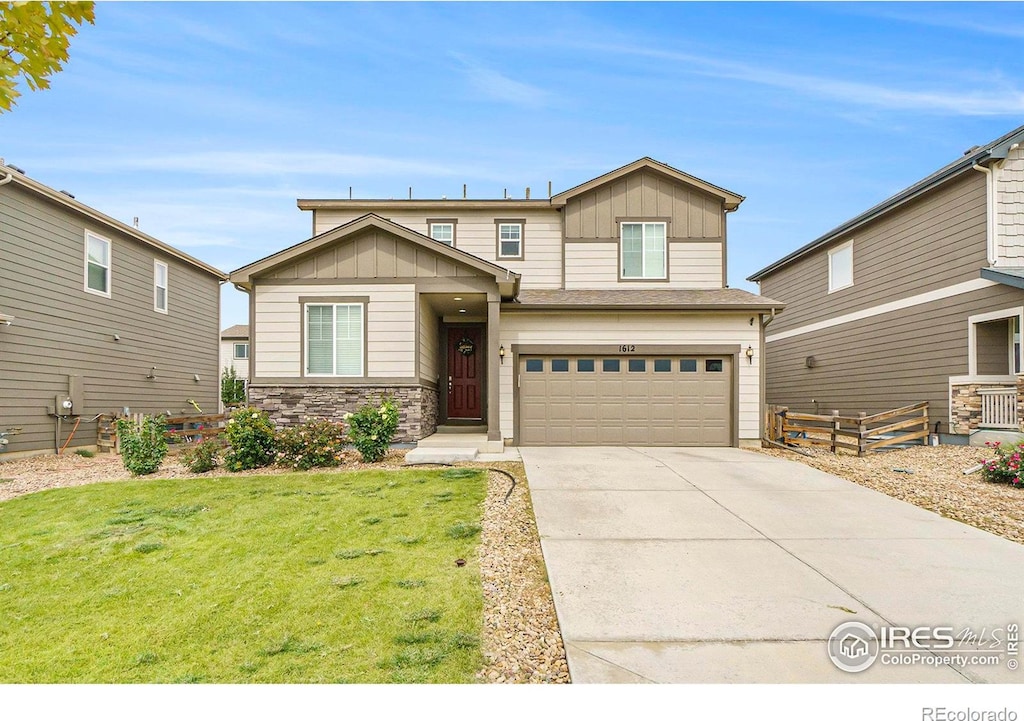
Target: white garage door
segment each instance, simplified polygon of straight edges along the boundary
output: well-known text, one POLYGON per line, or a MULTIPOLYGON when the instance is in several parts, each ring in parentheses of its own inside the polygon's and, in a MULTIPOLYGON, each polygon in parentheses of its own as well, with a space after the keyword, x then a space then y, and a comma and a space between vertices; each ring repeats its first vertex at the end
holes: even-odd
POLYGON ((685 356, 617 357, 554 355, 522 355, 519 360, 519 444, 525 445, 728 446, 732 444, 732 358, 728 356, 685 356))

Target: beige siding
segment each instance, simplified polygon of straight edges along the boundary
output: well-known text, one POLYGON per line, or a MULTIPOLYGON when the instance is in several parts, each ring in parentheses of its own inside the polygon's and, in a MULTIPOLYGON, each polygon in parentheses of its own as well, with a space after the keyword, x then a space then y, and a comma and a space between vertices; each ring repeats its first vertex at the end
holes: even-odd
POLYGON ((978 278, 980 268, 987 266, 986 215, 986 181, 982 173, 972 171, 838 240, 835 244, 853 239, 853 286, 832 293, 828 292, 828 248, 822 248, 765 278, 761 283, 762 295, 787 303, 786 311, 770 326, 774 333, 978 278))
POLYGON ((420 302, 419 331, 420 372, 420 379, 435 383, 439 382, 439 361, 438 356, 439 342, 439 318, 429 303, 421 295, 420 302))
POLYGON ((218 407, 219 347, 219 282, 214 276, 11 183, 0 187, 0 311, 15 316, 12 326, 0 326, 0 428, 21 427, 23 432, 11 438, 10 452, 53 449, 55 421, 45 412, 56 394, 68 392, 68 374, 81 376, 84 392, 83 420, 70 446, 95 444, 97 426, 88 418, 128 407, 134 412, 192 411, 188 399, 194 400, 205 410, 215 411, 218 407), (84 234, 87 229, 112 241, 111 298, 84 292, 84 234), (153 272, 154 258, 168 264, 168 314, 153 309, 153 272))
MULTIPOLYGON (((705 315, 676 313, 573 313, 570 317, 563 313, 504 313, 501 319, 500 343, 509 349, 515 344, 583 345, 592 344, 687 344, 759 346, 759 329, 757 324, 750 325, 750 313, 705 315)), ((751 364, 741 355, 738 365, 739 381, 739 436, 741 440, 759 438, 759 359, 756 354, 751 364)), ((507 361, 500 366, 501 431, 504 438, 513 438, 513 363, 507 361)))
POLYGON ((1003 319, 994 321, 978 323, 976 327, 977 362, 977 375, 1006 375, 1010 374, 1009 321, 1003 319))
POLYGON ((723 236, 724 214, 722 201, 702 191, 669 178, 653 170, 641 170, 571 199, 565 205, 566 239, 613 239, 618 237, 617 218, 667 218, 669 223, 668 234, 670 238, 718 238, 723 236))
MULTIPOLYGON (((556 209, 534 210, 513 209, 506 211, 464 211, 456 214, 447 208, 434 214, 399 212, 387 214, 388 219, 420 233, 427 234, 427 217, 456 218, 456 248, 500 265, 522 275, 522 288, 559 288, 561 284, 561 215, 556 209), (524 260, 497 259, 496 254, 496 218, 525 219, 524 240, 524 260)), ((315 212, 315 233, 322 233, 351 221, 364 213, 356 211, 326 209, 315 212)))
POLYGON ((289 285, 271 286, 257 284, 254 288, 256 309, 255 352, 255 378, 297 378, 302 376, 302 312, 299 297, 368 297, 367 318, 367 369, 369 377, 415 377, 416 327, 416 294, 414 285, 402 284, 289 285))
POLYGON ((769 341, 766 345, 767 379, 766 397, 768 403, 785 405, 797 411, 812 412, 817 408, 824 412, 838 410, 845 414, 861 412, 872 413, 923 401, 931 403, 930 419, 942 421, 941 432, 948 432, 948 377, 968 374, 968 316, 1020 306, 1024 298, 1024 291, 1003 286, 993 287, 838 326, 781 340, 770 340, 777 323, 768 326, 769 341), (815 356, 816 366, 808 369, 805 362, 806 356, 815 356))
POLYGON ((1024 148, 1019 148, 1010 151, 1001 168, 996 170, 996 225, 999 265, 1014 266, 1024 266, 1024 148))
POLYGON ((723 284, 722 261, 722 244, 718 242, 674 242, 669 244, 669 281, 664 283, 645 281, 619 281, 619 242, 602 241, 598 242, 574 242, 566 244, 566 270, 565 289, 621 288, 721 288, 723 284))
POLYGON ((234 344, 240 342, 246 342, 248 341, 228 340, 222 340, 220 344, 220 369, 229 368, 234 368, 238 378, 247 379, 248 377, 249 364, 247 359, 234 359, 234 344))

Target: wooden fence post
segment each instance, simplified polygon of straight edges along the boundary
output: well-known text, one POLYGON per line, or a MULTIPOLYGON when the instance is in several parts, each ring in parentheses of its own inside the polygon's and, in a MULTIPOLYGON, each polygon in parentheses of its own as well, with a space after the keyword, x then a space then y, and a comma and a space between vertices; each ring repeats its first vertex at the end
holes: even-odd
POLYGON ((867 414, 864 412, 858 412, 858 431, 859 435, 858 442, 858 457, 862 457, 866 454, 867 438, 867 424, 865 420, 867 414))
POLYGON ((833 415, 831 438, 831 451, 833 454, 837 454, 837 449, 836 442, 839 429, 840 431, 839 410, 832 410, 832 417, 833 415))

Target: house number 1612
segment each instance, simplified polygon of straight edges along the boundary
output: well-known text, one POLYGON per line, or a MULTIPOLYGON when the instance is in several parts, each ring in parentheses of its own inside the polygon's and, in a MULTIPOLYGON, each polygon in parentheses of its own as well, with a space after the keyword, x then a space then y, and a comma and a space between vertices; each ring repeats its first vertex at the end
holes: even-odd
POLYGON ((621 353, 631 353, 636 351, 636 345, 619 345, 619 349, 621 353))

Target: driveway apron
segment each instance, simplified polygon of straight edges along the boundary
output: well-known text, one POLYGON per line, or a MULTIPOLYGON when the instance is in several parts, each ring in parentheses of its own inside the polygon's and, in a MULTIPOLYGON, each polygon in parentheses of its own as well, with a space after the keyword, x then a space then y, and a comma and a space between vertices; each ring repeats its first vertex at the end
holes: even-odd
POLYGON ((522 448, 544 555, 574 683, 856 682, 951 683, 1024 681, 1024 672, 999 666, 893 665, 877 663, 857 674, 838 669, 828 657, 827 641, 835 626, 854 619, 870 626, 946 626, 978 632, 1024 621, 1024 547, 801 464, 735 448, 522 448))

